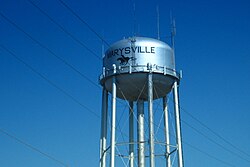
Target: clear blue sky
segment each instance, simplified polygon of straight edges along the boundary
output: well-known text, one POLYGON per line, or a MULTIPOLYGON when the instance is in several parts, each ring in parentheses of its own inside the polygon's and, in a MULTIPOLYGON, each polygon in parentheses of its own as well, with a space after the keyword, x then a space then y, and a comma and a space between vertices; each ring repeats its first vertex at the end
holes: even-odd
MULTIPOLYGON (((189 113, 238 148, 250 155, 250 120, 250 74, 250 3, 246 0, 217 1, 213 0, 207 1, 186 1, 182 0, 174 1, 166 1, 162 0, 152 1, 135 0, 127 1, 103 0, 79 1, 64 0, 69 6, 110 44, 125 37, 133 36, 134 32, 139 36, 157 38, 157 22, 156 6, 159 5, 160 21, 160 36, 163 41, 169 42, 170 26, 170 10, 176 19, 177 30, 176 43, 176 61, 177 69, 183 69, 183 78, 181 82, 180 98, 181 106, 187 112, 182 111, 181 118, 189 124, 182 123, 183 137, 185 167, 225 167, 229 166, 246 167, 250 166, 250 157, 229 145, 202 126, 185 112, 189 113), (193 130, 190 125, 209 137, 208 139, 193 130), (202 153, 190 146, 190 145, 200 149, 202 153), (211 142, 210 137, 218 144, 211 142), (133 8, 135 2, 135 14, 133 8), (217 160, 208 155, 218 158, 217 160)), ((57 59, 0 16, 0 45, 9 49, 17 56, 30 65, 40 73, 90 109, 94 114, 90 112, 47 82, 13 57, 5 49, 0 48, 0 128, 52 156, 73 167, 98 166, 99 150, 100 118, 95 115, 100 115, 101 103, 101 90, 57 59)), ((61 57, 98 85, 98 77, 101 72, 102 66, 101 58, 102 42, 83 24, 56 0, 52 1, 43 1, 33 0, 37 5, 96 54, 99 59, 72 39, 27 1, 17 0, 1 0, 0 5, 0 12, 57 55, 61 57)), ((0 166, 5 167, 45 167, 58 167, 62 165, 21 144, 0 132, 0 166)))

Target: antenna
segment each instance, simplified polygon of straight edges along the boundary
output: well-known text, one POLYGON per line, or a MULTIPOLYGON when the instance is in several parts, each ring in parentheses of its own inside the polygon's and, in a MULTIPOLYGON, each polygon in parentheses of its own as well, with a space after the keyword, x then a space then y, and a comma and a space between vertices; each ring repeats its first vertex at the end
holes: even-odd
POLYGON ((134 16, 133 20, 134 22, 133 25, 134 23, 133 28, 133 35, 136 36, 136 6, 134 1, 133 6, 133 18, 134 16))
POLYGON ((175 42, 174 44, 174 38, 176 35, 176 27, 175 20, 172 15, 172 13, 170 13, 171 21, 171 44, 174 51, 174 46, 175 42))
POLYGON ((159 6, 158 4, 156 8, 157 14, 157 37, 159 41, 160 39, 160 20, 159 16, 160 18, 159 13, 159 6))

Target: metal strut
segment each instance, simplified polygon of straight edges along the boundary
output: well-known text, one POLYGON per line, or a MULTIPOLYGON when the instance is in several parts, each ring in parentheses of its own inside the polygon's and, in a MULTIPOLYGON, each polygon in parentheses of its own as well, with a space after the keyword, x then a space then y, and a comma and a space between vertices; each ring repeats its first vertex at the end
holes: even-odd
POLYGON ((107 113, 108 109, 107 111, 108 105, 108 93, 106 89, 104 88, 103 87, 102 102, 102 108, 101 125, 101 129, 100 146, 100 167, 106 167, 106 153, 107 147, 106 149, 107 135, 107 115, 108 115, 107 113))
POLYGON ((154 148, 154 126, 153 109, 153 84, 152 75, 153 75, 151 71, 148 75, 148 104, 149 120, 149 142, 150 152, 149 150, 150 158, 150 167, 155 167, 155 157, 154 153, 155 155, 154 148))
POLYGON ((134 167, 134 116, 133 101, 130 101, 129 104, 129 167, 134 167))
POLYGON ((178 90, 178 86, 177 81, 175 81, 173 90, 174 102, 175 115, 176 129, 176 140, 178 156, 178 161, 179 167, 183 167, 185 165, 183 165, 182 142, 181 134, 180 117, 179 103, 178 90))
POLYGON ((169 127, 168 111, 167 99, 166 95, 164 98, 163 96, 163 102, 164 118, 165 133, 166 147, 166 167, 171 167, 171 163, 170 150, 170 142, 169 127))
POLYGON ((116 122, 116 80, 115 76, 113 76, 112 81, 112 107, 111 126, 111 148, 110 163, 110 167, 115 167, 115 138, 116 122))
POLYGON ((137 103, 137 120, 138 118, 137 124, 138 146, 138 167, 145 167, 145 149, 144 132, 144 101, 140 99, 139 99, 137 103))

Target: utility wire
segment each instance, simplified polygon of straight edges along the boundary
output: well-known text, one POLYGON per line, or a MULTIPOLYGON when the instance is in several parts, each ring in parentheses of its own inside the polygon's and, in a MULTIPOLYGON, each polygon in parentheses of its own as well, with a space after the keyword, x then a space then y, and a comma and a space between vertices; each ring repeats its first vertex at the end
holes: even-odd
MULTIPOLYGON (((194 120, 211 132, 216 136, 222 140, 226 143, 230 145, 230 146, 234 148, 243 154, 249 157, 250 157, 250 155, 245 152, 227 140, 213 130, 203 123, 197 118, 190 113, 186 111, 183 107, 179 106, 181 108, 179 109, 183 111, 188 115, 194 120)), ((186 122, 183 120, 180 121, 184 123, 188 126, 194 130, 198 133, 205 137, 208 141, 209 140, 217 145, 221 147, 225 150, 248 162, 250 162, 250 160, 244 158, 238 154, 237 154, 234 152, 233 152, 217 142, 216 142, 197 129, 190 125, 186 122)))
POLYGON ((98 118, 100 118, 100 116, 94 112, 89 108, 83 104, 74 97, 50 80, 44 75, 39 72, 30 65, 17 56, 13 52, 2 45, 0 45, 0 47, 10 54, 11 55, 17 60, 23 64, 28 68, 39 76, 52 86, 61 92, 72 100, 93 115, 98 118))
POLYGON ((234 155, 243 160, 247 161, 249 163, 250 161, 249 160, 244 158, 238 154, 225 147, 219 143, 212 139, 208 136, 203 133, 192 126, 183 120, 180 121, 186 124, 186 125, 195 131, 199 134, 203 136, 205 138, 211 142, 215 144, 224 150, 232 154, 233 155, 234 155))
MULTIPOLYGON (((211 158, 212 159, 213 159, 219 162, 228 166, 235 167, 235 165, 229 163, 223 160, 219 159, 219 158, 214 156, 210 154, 205 151, 201 150, 201 149, 194 146, 194 145, 187 142, 183 140, 182 139, 182 143, 188 146, 201 153, 211 158)), ((169 135, 175 138, 176 138, 176 135, 171 133, 169 133, 169 135)), ((160 130, 165 131, 162 127, 159 127, 160 130)))
POLYGON ((24 141, 19 138, 18 138, 12 134, 9 133, 2 129, 0 129, 0 132, 4 134, 10 138, 14 140, 19 143, 20 143, 25 146, 34 151, 37 152, 53 161, 54 161, 65 167, 69 167, 68 165, 60 160, 59 160, 56 158, 44 152, 28 143, 24 141))
POLYGON ((237 166, 234 165, 229 163, 214 156, 196 147, 191 144, 187 143, 188 142, 183 142, 184 144, 188 146, 201 153, 208 156, 209 157, 213 159, 218 161, 219 162, 228 166, 235 167, 237 166))
MULTIPOLYGON (((78 70, 72 65, 62 58, 56 54, 50 49, 37 40, 28 33, 23 29, 15 23, 2 13, 0 11, 0 16, 1 16, 9 23, 23 33, 28 37, 34 42, 38 44, 41 47, 46 50, 52 55, 69 67, 74 71, 80 75, 82 77, 88 81, 95 86, 99 88, 100 88, 100 85, 96 84, 95 82, 90 79, 85 75, 78 70)), ((59 24, 53 20, 50 16, 43 11, 36 5, 31 1, 30 0, 26 0, 29 2, 41 12, 46 16, 64 32, 81 45, 81 43, 81 42, 72 35, 59 24)), ((83 46, 85 45, 82 45, 83 47, 89 50, 93 54, 100 60, 101 60, 92 50, 86 47, 83 46)), ((103 42, 105 41, 103 38, 103 42)), ((117 102, 121 103, 120 101, 117 102)))
MULTIPOLYGON (((230 142, 217 133, 213 130, 203 123, 197 118, 195 117, 184 109, 184 108, 179 105, 180 109, 181 110, 185 112, 187 114, 194 120, 196 121, 201 125, 211 132, 216 136, 222 140, 226 143, 230 145, 230 146, 234 148, 243 154, 249 157, 250 157, 250 155, 243 151, 241 149, 234 145, 230 142)), ((250 160, 243 157, 237 153, 234 152, 229 149, 221 144, 212 139, 199 130, 192 126, 182 119, 181 118, 181 122, 185 123, 186 125, 195 131, 199 134, 203 136, 206 139, 220 147, 226 151, 232 154, 233 155, 237 156, 239 158, 248 162, 249 164, 250 162, 250 160)))
POLYGON ((190 113, 185 110, 184 108, 180 107, 182 110, 183 111, 190 117, 197 122, 202 126, 204 127, 216 136, 229 145, 243 154, 249 157, 250 157, 250 155, 241 149, 230 142, 223 137, 219 134, 210 128, 202 122, 197 118, 190 113))
POLYGON ((74 36, 62 26, 58 23, 50 16, 43 10, 40 7, 30 0, 27 0, 31 5, 37 9, 44 15, 52 22, 56 25, 65 33, 71 38, 78 43, 84 48, 88 51, 93 55, 99 59, 100 60, 101 60, 100 56, 97 55, 94 51, 89 48, 82 42, 74 36))
MULTIPOLYGON (((8 22, 13 26, 15 27, 20 31, 30 38, 32 41, 36 43, 44 49, 46 50, 61 61, 83 77, 83 78, 87 80, 92 84, 99 88, 100 88, 100 86, 91 80, 86 76, 84 75, 72 65, 65 61, 65 60, 58 56, 52 51, 47 47, 34 38, 20 27, 8 18, 2 13, 0 11, 0 16, 1 16, 8 22)), ((0 46, 4 49, 10 53, 18 59, 33 71, 33 69, 35 73, 35 70, 40 77, 43 76, 38 74, 42 74, 37 71, 31 66, 25 62, 21 59, 19 58, 12 52, 5 47, 4 46, 0 46)), ((82 104, 72 96, 69 94, 64 90, 53 83, 54 82, 49 81, 51 82, 54 87, 58 89, 73 100, 74 98, 74 101, 83 107, 86 106, 82 104)), ((100 116, 98 115, 88 108, 86 109, 93 113, 96 117, 100 118, 100 116)), ((46 77, 41 77, 44 79, 48 82, 49 82, 46 77)), ((59 23, 58 26, 60 26, 59 23)), ((122 102, 118 101, 119 102, 121 103, 122 102)), ((30 0, 26 0, 28 1, 30 0)))
POLYGON ((91 30, 96 36, 100 39, 108 46, 110 46, 110 44, 100 35, 85 21, 70 7, 62 0, 58 0, 61 4, 62 5, 67 9, 77 18, 91 30))
MULTIPOLYGON (((181 118, 181 122, 185 123, 187 126, 191 128, 198 133, 211 142, 215 144, 226 151, 232 154, 233 155, 237 156, 239 158, 248 162, 250 162, 248 159, 244 158, 240 155, 232 151, 221 144, 212 139, 203 133, 199 130, 189 124, 182 119, 181 118)), ((214 158, 214 159, 226 164, 230 166, 235 166, 233 165, 228 163, 215 157, 210 155, 207 153, 205 153, 206 152, 199 150, 201 149, 196 149, 196 150, 200 152, 204 152, 204 153, 210 157, 214 157, 214 158)), ((184 112, 186 112, 194 119, 211 131, 213 131, 215 135, 217 133, 215 132, 210 128, 204 124, 196 118, 186 111, 184 112)), ((232 144, 230 142, 226 142, 226 139, 223 138, 219 135, 223 141, 224 141, 229 144, 230 143, 230 145, 231 145, 235 148, 238 148, 232 144)), ((183 141, 183 143, 185 143, 190 146, 192 146, 192 145, 187 143, 183 141)), ((184 110, 180 105, 179 106, 181 110, 184 110)), ((160 128, 160 129, 164 131, 164 129, 160 128)), ((191 147, 193 148, 195 149, 195 147, 191 147)), ((240 152, 244 153, 243 151, 240 152)))
MULTIPOLYGON (((87 110, 88 112, 92 114, 99 119, 101 119, 101 117, 92 110, 85 105, 83 104, 71 95, 61 88, 54 83, 45 76, 39 72, 30 65, 24 61, 15 54, 9 49, 2 45, 0 45, 0 49, 1 48, 11 55, 17 60, 23 64, 32 71, 43 79, 47 82, 52 86, 57 89, 72 100, 78 104, 83 108, 87 110)), ((121 134, 126 135, 126 134, 123 133, 120 129, 116 128, 116 130, 120 132, 121 134)), ((127 137, 129 136, 125 136, 127 137)))
MULTIPOLYGON (((194 145, 187 142, 183 140, 182 139, 182 143, 188 146, 201 153, 211 158, 212 159, 213 159, 219 162, 228 166, 235 167, 236 167, 236 166, 225 161, 220 159, 219 158, 214 156, 210 154, 205 151, 201 150, 201 149, 194 146, 194 145)), ((176 135, 169 133, 170 135, 171 136, 175 138, 176 138, 176 135)), ((165 131, 162 127, 159 127, 160 130, 165 131)))
POLYGON ((62 62, 67 66, 77 73, 82 77, 94 85, 99 88, 99 87, 100 86, 91 80, 85 75, 78 70, 72 65, 69 63, 64 59, 56 54, 50 49, 37 40, 28 33, 15 23, 4 15, 4 14, 0 12, 0 16, 6 21, 16 28, 23 33, 34 42, 36 43, 42 48, 46 50, 52 55, 62 62))
MULTIPOLYGON (((248 162, 250 162, 249 160, 242 157, 238 154, 225 147, 221 144, 215 141, 200 131, 186 122, 182 119, 181 118, 181 123, 185 123, 187 126, 191 128, 198 133, 211 142, 215 144, 226 151, 232 154, 233 155, 237 156, 239 158, 248 162)), ((182 109, 179 103, 179 107, 181 111, 182 109)), ((163 128, 159 128, 163 131, 165 130, 163 128)), ((173 135, 169 134, 172 136, 174 136, 176 139, 176 136, 172 134, 173 135)), ((219 161, 223 162, 222 160, 219 161)), ((174 100, 173 103, 175 103, 174 100)), ((187 145, 192 145, 190 144, 189 144, 187 145)), ((199 150, 198 150, 196 151, 201 151, 199 150)), ((212 157, 211 154, 210 157, 212 157)), ((183 143, 185 143, 184 141, 183 143)))
MULTIPOLYGON (((2 45, 0 45, 0 49, 1 48, 11 55, 17 60, 23 64, 28 68, 39 76, 55 88, 57 89, 72 100, 76 103, 80 105, 81 107, 85 109, 90 113, 92 114, 99 119, 100 119, 100 116, 93 111, 85 105, 83 104, 74 97, 64 90, 50 80, 45 76, 39 72, 30 65, 20 58, 9 49, 2 45)), ((116 128, 120 133, 124 135, 124 134, 118 127, 118 129, 116 128)))

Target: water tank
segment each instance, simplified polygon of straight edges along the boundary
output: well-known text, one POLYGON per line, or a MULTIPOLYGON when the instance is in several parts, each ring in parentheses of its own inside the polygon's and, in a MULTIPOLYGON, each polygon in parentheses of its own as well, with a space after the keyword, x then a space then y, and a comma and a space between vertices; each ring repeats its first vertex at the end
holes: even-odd
POLYGON ((153 95, 154 99, 160 98, 164 96, 171 91, 174 81, 179 78, 175 70, 175 63, 173 51, 171 47, 165 43, 161 41, 155 39, 143 37, 134 37, 132 38, 124 39, 117 42, 110 46, 105 53, 103 60, 103 71, 100 78, 100 82, 110 93, 112 90, 112 77, 115 76, 117 85, 117 97, 127 100, 134 101, 140 99, 147 100, 147 79, 148 73, 153 73, 153 95))

